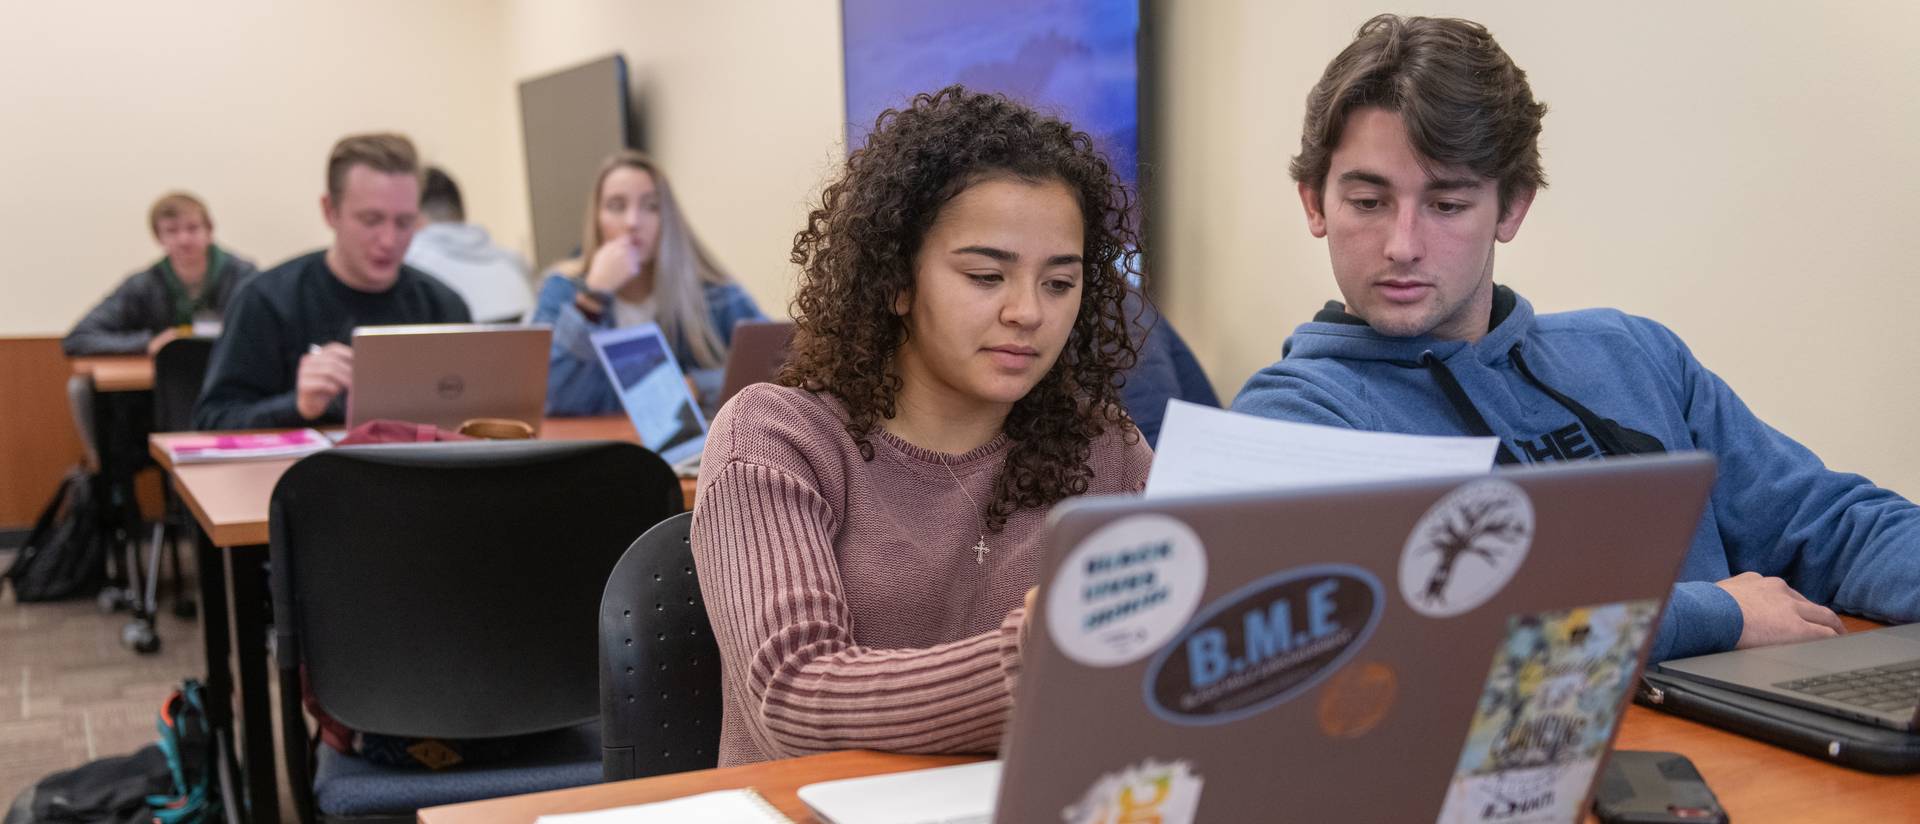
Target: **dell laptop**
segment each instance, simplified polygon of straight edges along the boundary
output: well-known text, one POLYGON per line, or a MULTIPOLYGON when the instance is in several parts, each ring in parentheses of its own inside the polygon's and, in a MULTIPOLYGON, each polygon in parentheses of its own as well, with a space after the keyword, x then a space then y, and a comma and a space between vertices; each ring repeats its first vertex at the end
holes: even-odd
POLYGON ((347 402, 347 426, 354 427, 371 420, 388 419, 431 424, 446 430, 457 430, 463 422, 477 418, 503 418, 526 422, 538 432, 543 422, 551 338, 551 327, 511 325, 414 325, 359 327, 353 331, 354 381, 347 402))

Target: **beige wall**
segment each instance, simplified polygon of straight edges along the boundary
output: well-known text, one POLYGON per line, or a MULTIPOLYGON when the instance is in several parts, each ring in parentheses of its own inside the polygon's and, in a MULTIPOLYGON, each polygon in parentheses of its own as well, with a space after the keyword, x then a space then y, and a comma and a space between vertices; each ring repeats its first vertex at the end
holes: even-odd
MULTIPOLYGON (((1489 25, 1552 107, 1541 142, 1551 187, 1537 200, 1517 241, 1500 249, 1497 273, 1546 312, 1607 304, 1667 323, 1767 421, 1812 447, 1833 466, 1854 470, 1910 495, 1920 494, 1920 435, 1911 424, 1920 393, 1920 336, 1913 333, 1920 288, 1909 240, 1920 200, 1920 166, 1910 159, 1920 124, 1920 100, 1908 91, 1920 77, 1920 59, 1902 34, 1920 26, 1920 5, 1899 0, 1821 5, 1717 2, 1550 5, 1482 0, 1442 3, 1411 0, 1397 12, 1470 17, 1489 25)), ((1298 139, 1304 93, 1368 14, 1344 2, 1169 2, 1161 17, 1163 105, 1161 256, 1170 314, 1226 395, 1253 371, 1277 358, 1285 334, 1326 299, 1336 298, 1323 243, 1308 237, 1285 167, 1298 139)))
MULTIPOLYGON (((222 240, 267 262, 326 242, 314 206, 325 147, 346 130, 401 127, 462 178, 474 215, 509 245, 526 246, 525 187, 513 81, 618 50, 628 57, 653 152, 667 165, 696 229, 771 314, 782 314, 792 280, 786 252, 809 199, 841 155, 840 33, 835 0, 409 2, 202 0, 189 20, 177 6, 0 4, 0 104, 9 115, 0 170, 10 195, 0 207, 0 239, 8 253, 0 333, 60 331, 117 278, 155 254, 140 225, 145 204, 162 188, 190 185, 213 201, 222 240), (360 21, 376 16, 392 25, 369 35, 360 21)), ((1398 11, 1475 17, 1492 27, 1552 107, 1542 144, 1553 186, 1538 200, 1517 242, 1500 250, 1499 275, 1547 311, 1611 304, 1673 326, 1765 418, 1829 459, 1910 494, 1920 494, 1920 439, 1907 424, 1920 400, 1920 337, 1908 332, 1920 295, 1905 241, 1920 193, 1920 167, 1907 159, 1920 123, 1920 61, 1900 36, 1920 25, 1920 3, 1884 0, 1820 6, 1722 1, 1561 6, 1507 0, 1408 1, 1398 11)), ((1163 0, 1151 22, 1160 40, 1159 266, 1169 313, 1229 397, 1247 375, 1276 358, 1286 331, 1334 293, 1322 244, 1307 236, 1286 173, 1306 89, 1366 14, 1350 4, 1307 0, 1163 0)))
POLYGON ((0 3, 0 108, 7 124, 0 136, 0 244, 8 259, 1 271, 0 334, 60 333, 122 278, 160 256, 144 225, 147 207, 163 191, 183 187, 204 197, 214 214, 217 241, 267 266, 330 241, 318 207, 326 154, 334 140, 349 132, 392 129, 410 133, 428 160, 445 165, 463 186, 471 218, 489 227, 508 246, 526 245, 525 184, 517 175, 517 124, 504 52, 504 19, 499 4, 485 0, 324 0, 196 0, 191 3, 0 3))
MULTIPOLYGON (((628 60, 631 87, 642 106, 647 149, 662 163, 695 232, 771 316, 785 316, 794 270, 788 259, 791 242, 825 176, 843 159, 843 99, 837 0, 782 0, 778 2, 707 2, 586 0, 562 3, 515 0, 507 5, 508 62, 516 79, 537 75, 619 50, 628 60)), ((516 174, 525 182, 516 129, 516 174)))

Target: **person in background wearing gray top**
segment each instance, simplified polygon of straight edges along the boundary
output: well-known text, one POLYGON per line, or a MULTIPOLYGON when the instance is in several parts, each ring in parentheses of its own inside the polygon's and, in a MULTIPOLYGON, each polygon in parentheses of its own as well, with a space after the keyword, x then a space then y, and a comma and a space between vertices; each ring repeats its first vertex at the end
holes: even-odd
POLYGON ((81 319, 63 340, 62 348, 68 356, 112 354, 153 354, 175 338, 190 334, 195 322, 218 324, 234 292, 258 271, 254 263, 212 244, 213 223, 206 205, 193 195, 175 191, 159 198, 149 210, 149 229, 165 253, 158 262, 132 275, 81 319))
POLYGON ((518 322, 533 306, 529 267, 522 256, 493 244, 485 227, 466 222, 462 195, 456 183, 444 170, 431 166, 426 169, 419 212, 428 224, 417 231, 405 256, 405 263, 434 276, 460 294, 477 322, 518 322))

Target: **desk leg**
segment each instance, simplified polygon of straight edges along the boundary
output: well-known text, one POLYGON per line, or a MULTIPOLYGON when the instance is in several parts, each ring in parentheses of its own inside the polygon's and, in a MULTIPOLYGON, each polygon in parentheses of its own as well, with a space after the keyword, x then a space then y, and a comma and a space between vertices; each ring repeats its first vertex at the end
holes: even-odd
POLYGON ((231 671, 229 665, 230 644, 228 607, 223 552, 212 544, 203 531, 196 526, 196 553, 199 582, 206 675, 207 709, 212 727, 231 729, 233 719, 231 671))
POLYGON ((242 821, 241 806, 233 793, 234 761, 232 755, 233 707, 232 681, 229 657, 231 649, 224 554, 196 524, 193 529, 200 598, 206 676, 204 682, 205 709, 215 742, 217 778, 227 824, 238 824, 242 821))
POLYGON ((243 739, 242 754, 249 814, 247 820, 253 824, 279 824, 279 804, 267 651, 268 599, 264 569, 267 547, 239 547, 226 553, 233 598, 234 636, 233 641, 238 660, 238 681, 243 739))

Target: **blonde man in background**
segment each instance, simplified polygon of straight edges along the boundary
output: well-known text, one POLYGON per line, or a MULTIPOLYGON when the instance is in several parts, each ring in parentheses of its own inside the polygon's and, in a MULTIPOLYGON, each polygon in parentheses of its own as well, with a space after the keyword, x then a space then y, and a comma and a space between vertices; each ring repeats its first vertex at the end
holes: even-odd
POLYGON ((149 229, 165 255, 147 268, 131 275, 80 320, 63 340, 63 350, 70 356, 108 354, 152 354, 179 336, 190 335, 196 323, 204 330, 220 323, 233 296, 258 270, 250 260, 227 252, 213 243, 213 223, 205 203, 189 193, 175 192, 162 196, 149 209, 149 229))
POLYGON ((420 169, 413 143, 401 134, 352 135, 336 143, 327 162, 326 191, 320 200, 323 217, 335 236, 331 247, 296 257, 258 276, 235 296, 225 332, 213 351, 194 423, 198 429, 246 429, 338 424, 345 419, 345 399, 352 386, 353 353, 348 343, 357 326, 471 322, 469 310, 460 295, 431 276, 402 263, 419 221, 420 169))

